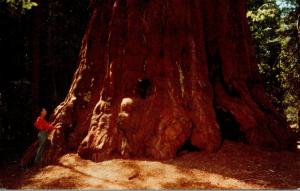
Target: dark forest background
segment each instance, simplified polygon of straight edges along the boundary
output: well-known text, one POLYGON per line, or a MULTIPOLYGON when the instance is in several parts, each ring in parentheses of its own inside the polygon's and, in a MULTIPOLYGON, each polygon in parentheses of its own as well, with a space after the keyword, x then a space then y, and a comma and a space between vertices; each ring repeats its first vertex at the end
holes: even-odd
MULTIPOLYGON (((37 133, 32 124, 37 116, 40 107, 46 107, 50 114, 56 106, 64 99, 72 80, 73 73, 76 68, 78 55, 81 42, 87 23, 92 11, 87 0, 48 0, 42 1, 0 0, 0 60, 1 64, 0 73, 0 153, 2 162, 13 158, 17 158, 32 141, 36 139, 37 133)), ((249 0, 247 17, 252 31, 254 44, 256 48, 258 66, 267 91, 277 109, 285 113, 288 123, 295 131, 299 130, 300 65, 299 60, 299 35, 297 27, 298 17, 298 5, 296 0, 249 0)))
POLYGON ((91 11, 88 5, 88 1, 76 0, 66 0, 62 1, 55 0, 35 1, 39 6, 31 6, 30 1, 26 4, 21 1, 13 1, 9 3, 5 1, 0 2, 0 53, 1 57, 0 82, 0 156, 8 159, 17 157, 32 141, 36 139, 37 131, 33 128, 33 123, 38 114, 40 107, 45 107, 50 114, 56 106, 63 100, 71 83, 73 74, 76 66, 80 45, 91 11))

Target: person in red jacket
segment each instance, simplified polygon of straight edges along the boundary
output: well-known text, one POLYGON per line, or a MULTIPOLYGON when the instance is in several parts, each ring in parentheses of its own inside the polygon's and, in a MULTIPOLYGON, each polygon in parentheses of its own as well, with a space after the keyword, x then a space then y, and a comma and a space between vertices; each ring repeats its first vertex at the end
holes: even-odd
POLYGON ((40 163, 42 159, 42 155, 44 150, 45 145, 48 133, 50 131, 54 128, 53 127, 50 123, 47 122, 45 118, 47 114, 47 110, 44 108, 42 108, 42 109, 39 116, 35 122, 34 125, 39 131, 38 135, 39 141, 39 146, 37 150, 37 153, 35 159, 35 163, 40 163))

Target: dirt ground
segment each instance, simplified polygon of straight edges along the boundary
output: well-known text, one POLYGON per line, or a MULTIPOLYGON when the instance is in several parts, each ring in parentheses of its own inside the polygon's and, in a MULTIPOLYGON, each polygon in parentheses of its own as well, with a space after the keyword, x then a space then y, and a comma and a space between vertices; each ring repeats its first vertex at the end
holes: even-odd
POLYGON ((65 155, 55 164, 39 168, 35 167, 21 171, 14 165, 10 165, 0 170, 0 187, 23 189, 131 189, 271 189, 275 188, 280 189, 293 189, 300 188, 300 152, 293 152, 283 151, 279 152, 256 148, 242 143, 225 142, 221 150, 216 153, 194 152, 183 152, 175 159, 166 161, 134 160, 115 159, 98 163, 82 159, 75 154, 69 154, 65 155))

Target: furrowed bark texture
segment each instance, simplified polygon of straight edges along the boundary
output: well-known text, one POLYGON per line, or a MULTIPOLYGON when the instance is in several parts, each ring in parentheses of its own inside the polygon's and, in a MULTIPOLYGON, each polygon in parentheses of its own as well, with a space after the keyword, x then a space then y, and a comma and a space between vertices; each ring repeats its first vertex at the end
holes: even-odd
POLYGON ((157 159, 166 159, 174 157, 183 144, 188 141, 201 150, 216 151, 221 145, 222 139, 221 126, 217 120, 216 113, 221 111, 232 115, 240 130, 250 144, 279 148, 287 148, 291 142, 284 118, 275 110, 266 95, 259 77, 246 16, 246 1, 216 0, 102 0, 93 4, 94 11, 82 42, 78 68, 74 76, 73 82, 64 102, 59 105, 52 116, 52 122, 58 129, 53 131, 49 137, 50 142, 43 158, 47 163, 66 151, 77 151, 81 157, 97 161, 118 157, 130 158, 137 157, 145 157, 157 159))

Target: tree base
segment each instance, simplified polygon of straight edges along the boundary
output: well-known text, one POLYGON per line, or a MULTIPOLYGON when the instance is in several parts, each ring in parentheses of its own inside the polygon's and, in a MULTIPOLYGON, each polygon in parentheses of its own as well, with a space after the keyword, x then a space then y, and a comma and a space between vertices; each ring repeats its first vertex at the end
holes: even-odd
POLYGON ((225 113, 231 121, 228 125, 226 132, 240 132, 249 144, 285 149, 291 146, 294 142, 284 119, 272 106, 265 94, 258 72, 246 17, 245 1, 218 0, 201 2, 197 0, 187 1, 170 0, 166 1, 155 0, 151 1, 117 1, 100 1, 93 4, 94 11, 82 43, 78 67, 68 94, 64 102, 57 107, 52 117, 52 121, 56 128, 49 137, 51 141, 44 158, 47 162, 68 151, 76 151, 83 158, 99 161, 117 157, 127 158, 144 157, 162 160, 175 157, 178 151, 188 139, 194 147, 208 151, 215 151, 220 148, 224 134, 224 123, 217 119, 218 112, 225 113))

